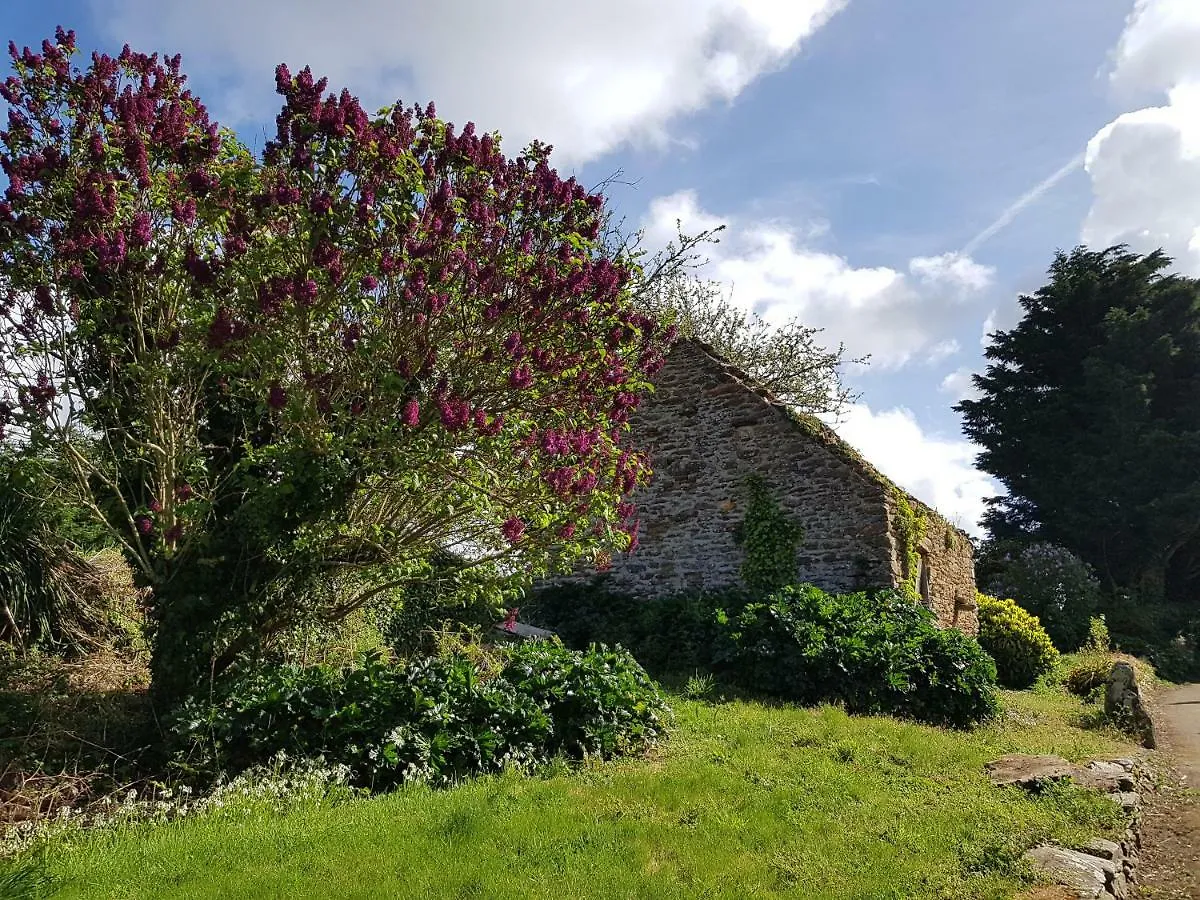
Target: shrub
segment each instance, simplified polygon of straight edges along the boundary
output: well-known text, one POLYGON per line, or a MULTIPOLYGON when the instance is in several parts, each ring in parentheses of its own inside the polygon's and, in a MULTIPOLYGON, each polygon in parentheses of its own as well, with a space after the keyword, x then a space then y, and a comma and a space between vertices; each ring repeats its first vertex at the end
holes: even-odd
POLYGON ((547 752, 576 758, 588 755, 607 757, 638 750, 656 742, 662 734, 668 710, 656 688, 640 665, 627 651, 594 646, 585 652, 572 651, 551 642, 531 642, 519 646, 499 677, 513 687, 519 696, 531 698, 550 719, 552 726, 547 752))
POLYGON ((1000 599, 979 593, 977 598, 979 611, 979 643, 995 659, 1000 684, 1017 689, 1029 687, 1043 674, 1052 669, 1059 655, 1038 619, 1009 599, 1000 599))
POLYGON ((72 508, 57 495, 46 460, 3 452, 0 458, 0 641, 22 650, 37 647, 53 647, 61 650, 78 651, 99 646, 113 635, 106 565, 87 560, 67 536, 80 534, 72 525, 72 508))
POLYGON ((439 643, 450 633, 469 634, 472 630, 488 628, 503 618, 505 611, 519 604, 527 573, 496 562, 467 565, 464 559, 440 549, 426 557, 424 576, 383 595, 375 613, 385 639, 392 650, 402 657, 436 654, 439 643))
POLYGON ((1063 684, 1070 693, 1086 698, 1106 683, 1113 666, 1114 658, 1108 653, 1096 652, 1082 653, 1072 661, 1063 677, 1063 684))
POLYGON ((1105 652, 1111 650, 1111 638, 1105 615, 1101 615, 1090 618, 1088 636, 1083 649, 1092 651, 1105 652))
POLYGON ((1191 624, 1186 632, 1182 631, 1170 640, 1161 641, 1150 648, 1148 655, 1158 674, 1164 679, 1172 682, 1181 683, 1200 679, 1200 620, 1191 624))
POLYGON ((605 589, 604 583, 583 585, 563 585, 542 589, 522 605, 522 617, 531 623, 554 630, 567 646, 582 649, 594 643, 618 644, 629 650, 642 666, 659 677, 688 675, 711 669, 713 648, 718 633, 716 614, 718 608, 739 609, 747 601, 744 595, 732 592, 720 595, 680 593, 654 598, 639 598, 605 589))
POLYGON ((132 51, 80 59, 74 33, 59 29, 38 54, 9 46, 13 73, 2 89, 12 120, 0 134, 0 164, 10 181, 0 220, 5 297, 0 349, 0 441, 45 447, 73 460, 67 479, 137 570, 153 610, 151 685, 161 709, 183 699, 201 679, 245 663, 275 634, 314 619, 336 622, 415 570, 438 546, 465 545, 528 576, 589 561, 633 544, 638 524, 628 497, 650 474, 643 454, 626 439, 632 416, 675 334, 636 304, 640 253, 605 234, 604 198, 551 168, 550 146, 537 142, 507 157, 497 136, 439 120, 434 107, 391 105, 373 115, 310 71, 277 67, 278 132, 256 153, 212 120, 175 61, 132 51), (355 597, 315 589, 333 573, 363 585, 355 597))
POLYGON ((1022 548, 1012 549, 990 563, 993 573, 986 585, 986 593, 995 596, 1011 597, 1023 608, 1037 617, 1057 648, 1064 652, 1072 652, 1082 647, 1088 637, 1090 620, 1100 598, 1100 585, 1090 566, 1065 548, 1047 543, 1035 543, 1022 548))
POLYGON ((840 702, 853 712, 897 714, 928 722, 963 727, 990 717, 997 709, 995 664, 975 641, 955 630, 938 630, 931 613, 894 590, 833 596, 807 584, 778 592, 766 602, 748 604, 735 616, 721 615, 723 637, 715 658, 721 673, 745 690, 803 703, 840 702))
POLYGON ((556 645, 538 643, 514 647, 503 669, 491 677, 467 656, 431 657, 397 666, 371 655, 355 668, 281 666, 251 672, 226 682, 220 694, 210 700, 189 699, 174 719, 173 732, 181 745, 176 759, 182 767, 208 775, 215 770, 238 771, 266 762, 279 753, 301 758, 323 757, 328 763, 349 766, 354 783, 380 790, 414 780, 443 786, 466 777, 544 762, 559 753, 576 758, 589 753, 604 756, 640 749, 659 739, 667 707, 648 678, 627 653, 597 649, 579 654, 556 645))

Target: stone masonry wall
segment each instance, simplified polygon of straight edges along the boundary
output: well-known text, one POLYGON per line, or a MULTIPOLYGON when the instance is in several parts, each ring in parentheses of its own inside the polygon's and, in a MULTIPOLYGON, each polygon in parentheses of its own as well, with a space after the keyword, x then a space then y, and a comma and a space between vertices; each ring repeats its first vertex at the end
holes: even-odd
POLYGON ((690 342, 679 342, 655 381, 656 393, 647 398, 633 421, 635 445, 648 449, 655 476, 635 497, 641 520, 641 543, 635 554, 617 556, 605 581, 608 588, 640 595, 661 595, 686 590, 719 589, 739 584, 743 554, 733 535, 744 516, 747 496, 746 476, 760 474, 788 514, 805 528, 798 556, 799 578, 835 592, 894 584, 895 549, 889 528, 888 490, 813 436, 783 410, 736 377, 735 371, 690 342))
MULTIPOLYGON (((923 514, 926 522, 925 535, 919 546, 928 574, 926 603, 935 613, 939 624, 944 627, 953 626, 971 635, 978 634, 978 619, 973 548, 968 538, 927 507, 909 498, 910 503, 919 516, 923 514)), ((893 492, 888 501, 893 542, 892 573, 894 584, 902 583, 907 576, 903 561, 904 553, 898 520, 895 496, 893 492)))

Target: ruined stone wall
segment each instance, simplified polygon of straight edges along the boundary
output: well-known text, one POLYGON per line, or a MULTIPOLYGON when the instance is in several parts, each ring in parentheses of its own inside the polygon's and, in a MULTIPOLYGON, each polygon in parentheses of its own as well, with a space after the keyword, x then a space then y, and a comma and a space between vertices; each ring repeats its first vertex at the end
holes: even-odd
POLYGON ((893 542, 889 530, 887 490, 829 447, 829 435, 814 435, 733 375, 731 370, 692 343, 680 342, 655 380, 656 393, 647 398, 633 421, 635 446, 649 450, 655 476, 635 497, 641 520, 641 546, 634 554, 617 556, 605 581, 608 588, 642 595, 725 588, 739 584, 743 554, 733 534, 745 515, 747 475, 759 473, 788 514, 805 528, 798 556, 799 578, 833 592, 893 584, 893 542))
MULTIPOLYGON (((970 635, 978 634, 978 618, 973 547, 966 535, 946 522, 932 510, 909 499, 912 507, 925 521, 925 534, 918 546, 926 576, 925 586, 914 585, 924 595, 923 600, 934 612, 940 626, 957 628, 970 635)), ((904 560, 906 555, 896 497, 894 490, 888 501, 893 550, 892 561, 892 577, 897 585, 909 577, 904 560)))

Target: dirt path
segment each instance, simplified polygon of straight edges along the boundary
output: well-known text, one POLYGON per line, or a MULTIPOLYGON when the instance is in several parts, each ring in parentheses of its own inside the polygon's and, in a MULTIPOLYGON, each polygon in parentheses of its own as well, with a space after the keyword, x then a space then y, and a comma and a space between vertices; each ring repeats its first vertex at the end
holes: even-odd
POLYGON ((1193 684, 1174 689, 1159 699, 1160 719, 1170 741, 1172 751, 1177 757, 1181 771, 1193 788, 1200 788, 1200 684, 1193 684))
POLYGON ((1144 854, 1139 872, 1144 880, 1139 896, 1156 900, 1197 900, 1200 896, 1200 796, 1196 793, 1200 788, 1200 683, 1174 689, 1157 696, 1154 706, 1156 732, 1160 748, 1172 754, 1184 785, 1169 785, 1156 796, 1147 810, 1143 831, 1144 854))

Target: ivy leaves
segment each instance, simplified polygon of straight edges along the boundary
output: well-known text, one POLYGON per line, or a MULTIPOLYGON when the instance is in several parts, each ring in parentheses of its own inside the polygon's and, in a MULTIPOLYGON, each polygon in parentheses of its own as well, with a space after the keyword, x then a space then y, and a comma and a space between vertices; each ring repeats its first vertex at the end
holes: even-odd
POLYGON ((748 503, 745 517, 734 536, 745 552, 741 570, 742 579, 747 588, 755 594, 764 596, 794 583, 797 576, 797 550, 803 538, 803 528, 787 516, 761 476, 755 473, 747 478, 748 503))

